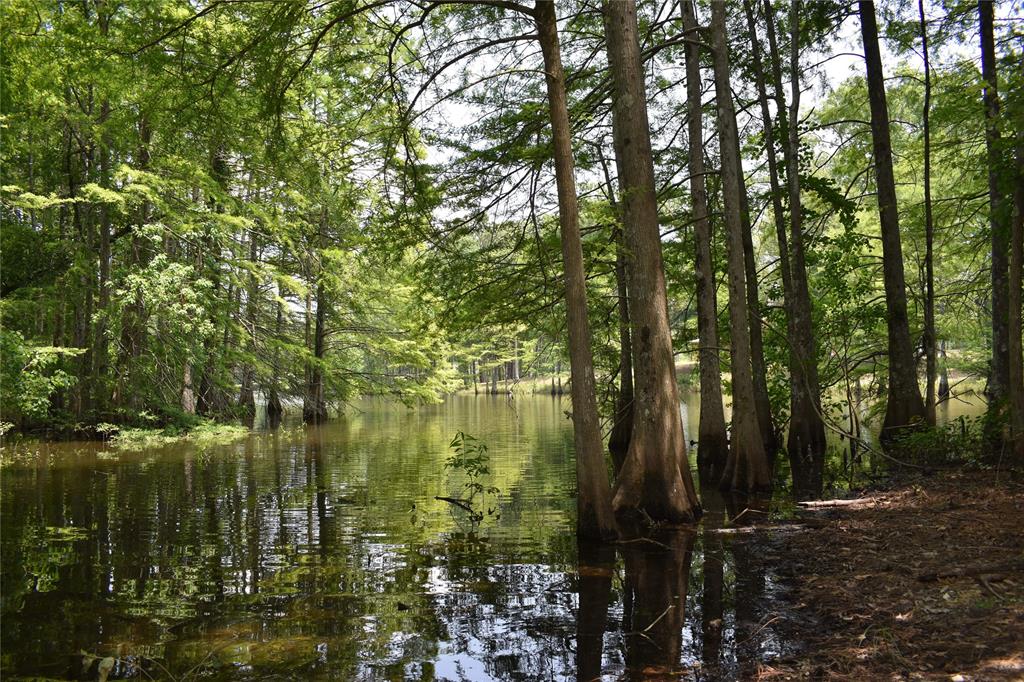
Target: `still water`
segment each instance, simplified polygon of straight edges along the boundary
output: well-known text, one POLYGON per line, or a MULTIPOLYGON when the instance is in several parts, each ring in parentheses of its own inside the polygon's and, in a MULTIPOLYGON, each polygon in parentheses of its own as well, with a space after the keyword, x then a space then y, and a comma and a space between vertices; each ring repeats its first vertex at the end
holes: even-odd
MULTIPOLYGON (((683 679, 729 679, 752 674, 762 665, 797 650, 775 627, 770 606, 784 591, 770 553, 750 543, 751 534, 715 534, 721 516, 715 496, 705 493, 708 521, 699 533, 676 532, 598 552, 577 548, 573 535, 574 467, 569 401, 547 396, 456 396, 439 405, 408 409, 395 403, 366 400, 320 429, 289 423, 226 446, 175 445, 141 452, 115 451, 96 443, 46 443, 32 446, 33 455, 3 469, 0 483, 2 622, 0 672, 4 678, 96 679, 99 658, 116 659, 111 679, 535 680, 653 678, 675 673, 683 679), (461 496, 462 477, 444 467, 451 439, 460 429, 488 444, 490 460, 489 484, 501 489, 481 527, 473 529, 464 512, 434 496, 461 496)), ((695 409, 684 418, 693 434, 696 424, 695 409)))

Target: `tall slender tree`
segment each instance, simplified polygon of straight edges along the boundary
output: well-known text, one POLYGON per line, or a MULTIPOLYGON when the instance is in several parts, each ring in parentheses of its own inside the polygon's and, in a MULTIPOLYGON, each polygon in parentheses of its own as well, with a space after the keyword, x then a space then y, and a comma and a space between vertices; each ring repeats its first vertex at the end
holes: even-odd
POLYGON ((892 157, 890 126, 874 4, 871 0, 860 0, 859 11, 866 67, 877 196, 881 228, 883 253, 883 268, 888 330, 888 391, 886 411, 882 429, 882 439, 891 439, 902 429, 925 420, 926 414, 917 381, 913 347, 910 336, 903 259, 892 157))
POLYGON ((924 319, 923 342, 926 361, 926 388, 924 398, 927 422, 934 427, 936 421, 936 396, 937 362, 935 316, 934 263, 934 223, 931 188, 931 132, 930 127, 932 84, 928 37, 928 27, 923 0, 918 0, 923 65, 924 97, 922 113, 924 157, 923 178, 924 190, 925 236, 924 289, 924 319))
MULTIPOLYGON (((799 102, 799 52, 792 56, 792 108, 787 121, 785 100, 781 90, 781 69, 774 26, 774 9, 765 7, 765 22, 768 28, 770 57, 775 84, 775 99, 780 129, 787 133, 782 145, 786 171, 790 215, 788 231, 776 152, 775 125, 772 118, 752 3, 744 0, 744 8, 750 33, 752 65, 762 117, 774 217, 780 259, 779 265, 783 286, 789 357, 790 391, 790 420, 787 446, 796 494, 800 498, 820 495, 826 442, 821 410, 816 355, 811 316, 811 305, 802 245, 802 209, 798 163, 799 153, 799 132, 796 126, 799 102)), ((799 5, 794 1, 790 15, 794 34, 792 45, 798 51, 799 5)))
POLYGON ((1013 451, 1019 460, 1024 461, 1024 359, 1023 353, 1024 326, 1022 322, 1022 300, 1024 296, 1024 233, 1024 128, 1016 131, 1016 147, 1015 160, 1016 180, 1014 192, 1014 207, 1010 239, 1011 243, 1008 279, 1009 318, 1008 323, 1008 366, 1011 438, 1013 451))
POLYGON ((991 297, 992 353, 988 392, 991 403, 999 410, 1006 398, 1009 382, 1009 342, 1008 263, 1009 249, 1005 199, 1000 180, 1001 173, 1004 172, 1001 155, 1000 104, 994 37, 994 2, 990 0, 978 0, 981 56, 986 137, 986 147, 988 159, 989 217, 991 254, 991 297))
POLYGON ((712 3, 710 31, 716 96, 717 121, 720 149, 723 195, 728 251, 729 314, 731 327, 732 381, 733 404, 732 431, 729 456, 722 480, 723 487, 750 492, 769 489, 771 482, 769 465, 757 419, 752 369, 748 311, 746 298, 743 232, 741 213, 739 152, 737 148, 736 119, 731 90, 725 3, 712 3))
POLYGON ((716 283, 712 258, 712 230, 709 214, 705 176, 702 96, 698 23, 694 2, 690 0, 683 0, 681 7, 683 29, 689 38, 685 46, 687 89, 688 165, 694 226, 696 288, 698 313, 698 337, 700 346, 698 351, 701 406, 698 433, 697 458, 702 480, 720 480, 728 455, 728 441, 723 407, 717 321, 716 283))
POLYGON ((577 534, 581 537, 596 539, 610 539, 616 535, 596 402, 590 328, 588 319, 582 247, 579 226, 579 210, 576 192, 571 136, 564 71, 562 65, 554 1, 537 2, 533 13, 544 61, 556 178, 568 321, 574 435, 577 463, 577 534))

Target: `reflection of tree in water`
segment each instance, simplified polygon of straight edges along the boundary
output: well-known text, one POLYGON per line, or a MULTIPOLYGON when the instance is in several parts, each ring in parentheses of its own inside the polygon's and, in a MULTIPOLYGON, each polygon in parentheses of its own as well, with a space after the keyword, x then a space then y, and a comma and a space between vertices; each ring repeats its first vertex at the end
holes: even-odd
POLYGON ((620 545, 625 569, 624 595, 625 651, 627 669, 631 679, 641 679, 652 674, 671 674, 679 669, 683 651, 683 634, 694 534, 684 530, 656 534, 652 542, 632 542, 620 545))
POLYGON ((602 666, 604 635, 607 622, 615 557, 615 551, 613 547, 583 543, 578 547, 578 601, 576 621, 576 679, 582 681, 600 679, 602 666))
POLYGON ((701 621, 700 626, 701 647, 700 658, 704 669, 712 674, 720 669, 722 662, 722 638, 724 623, 723 591, 725 582, 725 550, 721 534, 707 531, 723 527, 725 520, 725 502, 717 489, 707 487, 700 492, 704 510, 703 525, 704 531, 701 535, 702 576, 700 602, 701 621))

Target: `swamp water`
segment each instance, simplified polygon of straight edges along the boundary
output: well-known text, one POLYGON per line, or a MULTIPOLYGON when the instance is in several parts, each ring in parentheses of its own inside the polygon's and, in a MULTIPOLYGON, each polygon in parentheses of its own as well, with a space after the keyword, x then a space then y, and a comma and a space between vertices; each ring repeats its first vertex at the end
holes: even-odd
MULTIPOLYGON (((390 402, 360 401, 348 415, 315 429, 294 424, 255 433, 231 445, 200 448, 187 443, 136 452, 111 450, 98 443, 38 443, 0 473, 0 586, 2 593, 0 672, 4 678, 96 679, 99 659, 113 657, 112 679, 536 680, 645 678, 677 673, 684 679, 728 679, 753 674, 759 665, 797 650, 777 627, 771 607, 784 590, 771 555, 750 540, 751 534, 712 533, 724 520, 720 497, 705 492, 706 521, 698 533, 676 532, 602 551, 578 550, 573 534, 575 480, 569 402, 548 396, 456 396, 439 405, 409 409, 390 402), (488 444, 491 475, 484 480, 501 489, 496 510, 473 532, 465 513, 434 496, 461 496, 462 477, 444 468, 452 435, 461 430, 488 444)), ((683 413, 689 437, 696 432, 696 408, 683 413)))

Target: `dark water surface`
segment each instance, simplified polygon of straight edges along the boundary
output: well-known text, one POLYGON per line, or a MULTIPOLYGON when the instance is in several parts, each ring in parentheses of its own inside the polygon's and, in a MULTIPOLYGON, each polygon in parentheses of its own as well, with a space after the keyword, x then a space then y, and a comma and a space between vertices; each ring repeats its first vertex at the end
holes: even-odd
MULTIPOLYGON (((675 532, 601 551, 577 548, 573 535, 574 469, 569 403, 549 396, 465 397, 413 410, 392 403, 365 401, 348 415, 317 429, 294 425, 255 434, 229 446, 174 445, 141 452, 113 451, 95 443, 43 443, 31 447, 37 453, 3 469, 0 496, 2 586, 2 676, 96 679, 96 670, 82 671, 83 654, 117 658, 114 677, 167 679, 530 680, 653 678, 676 672, 684 679, 729 679, 754 673, 758 664, 792 653, 767 607, 782 589, 775 567, 746 534, 675 532), (461 478, 444 468, 452 436, 461 429, 489 445, 491 483, 502 490, 497 512, 473 532, 464 514, 434 496, 460 495, 461 478)), ((720 500, 707 493, 708 528, 721 524, 720 500)), ((691 434, 696 430, 696 409, 685 415, 691 434)))

